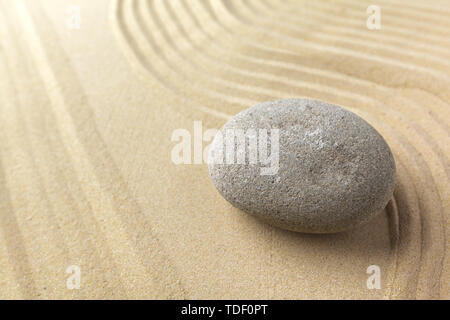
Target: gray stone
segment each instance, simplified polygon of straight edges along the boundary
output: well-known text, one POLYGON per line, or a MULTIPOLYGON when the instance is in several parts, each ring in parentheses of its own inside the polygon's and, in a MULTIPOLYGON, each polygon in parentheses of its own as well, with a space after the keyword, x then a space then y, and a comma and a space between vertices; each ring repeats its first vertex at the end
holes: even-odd
MULTIPOLYGON (((395 182, 395 162, 389 146, 378 132, 363 119, 351 112, 332 104, 306 99, 286 99, 275 101, 264 102, 241 112, 229 120, 215 138, 211 146, 208 166, 211 178, 215 186, 225 199, 238 208, 280 228, 294 231, 312 233, 330 233, 344 231, 368 221, 382 211, 392 196, 395 182), (267 130, 269 138, 261 140, 270 142, 267 147, 269 152, 279 140, 279 168, 271 174, 262 174, 262 168, 270 166, 258 157, 258 162, 250 161, 252 138, 256 132, 261 139, 260 129, 267 130), (232 149, 224 146, 227 136, 231 137, 230 129, 243 129, 246 134, 245 159, 244 163, 237 163, 238 160, 220 163, 222 149, 226 155, 232 149), (276 137, 274 129, 279 129, 279 139, 271 142, 270 137, 276 137)), ((235 139, 231 146, 239 151, 239 140, 235 139)), ((258 144, 259 152, 263 144, 258 144)))

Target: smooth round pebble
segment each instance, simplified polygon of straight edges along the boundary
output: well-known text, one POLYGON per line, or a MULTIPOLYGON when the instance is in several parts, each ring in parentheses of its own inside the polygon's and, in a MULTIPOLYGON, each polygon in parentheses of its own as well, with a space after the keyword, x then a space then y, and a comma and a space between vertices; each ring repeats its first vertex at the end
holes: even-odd
MULTIPOLYGON (((286 99, 261 103, 243 111, 230 119, 219 132, 211 145, 208 163, 209 171, 213 183, 222 196, 234 206, 271 224, 287 230, 310 233, 331 233, 345 231, 370 220, 383 210, 392 196, 395 182, 395 162, 389 147, 381 135, 364 120, 355 114, 335 105, 308 99, 286 99), (243 129, 246 135, 245 162, 238 162, 238 157, 227 160, 225 156, 230 152, 225 143, 232 132, 238 132, 243 129), (254 150, 249 146, 256 133, 260 140, 257 146, 259 153, 266 141, 269 155, 273 155, 272 162, 263 162, 264 158, 259 155, 256 162, 250 156, 254 150), (276 128, 279 132, 279 138, 272 141, 270 137, 276 137, 276 128), (275 152, 277 141, 279 146, 279 153, 275 152), (272 168, 264 173, 262 168, 272 168), (262 134, 267 131, 267 138, 262 134), (279 157, 276 164, 276 153, 279 157)), ((239 155, 239 138, 229 145, 234 147, 235 154, 239 155)))

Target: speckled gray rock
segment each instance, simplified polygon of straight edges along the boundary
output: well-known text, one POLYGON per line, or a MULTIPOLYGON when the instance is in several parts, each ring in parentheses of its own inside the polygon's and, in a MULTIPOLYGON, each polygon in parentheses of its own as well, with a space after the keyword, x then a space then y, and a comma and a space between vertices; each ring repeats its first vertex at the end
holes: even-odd
MULTIPOLYGON (((261 103, 238 114, 229 120, 214 139, 210 149, 209 172, 215 186, 225 199, 235 206, 275 226, 294 231, 312 233, 330 233, 343 231, 364 223, 372 218, 384 208, 392 195, 395 181, 395 162, 389 147, 380 134, 363 119, 351 112, 334 105, 309 99, 287 99, 261 103), (267 131, 268 150, 274 145, 274 141, 279 141, 279 153, 278 170, 272 174, 262 175, 261 168, 268 165, 260 162, 255 163, 249 160, 252 133, 247 136, 246 156, 244 164, 228 162, 220 163, 220 150, 227 154, 228 150, 224 144, 232 129, 243 129, 247 133, 249 129, 255 129, 261 139, 260 129, 267 131), (279 139, 273 141, 269 138, 277 136, 274 129, 279 129, 279 139)), ((233 143, 238 151, 238 138, 233 143)))

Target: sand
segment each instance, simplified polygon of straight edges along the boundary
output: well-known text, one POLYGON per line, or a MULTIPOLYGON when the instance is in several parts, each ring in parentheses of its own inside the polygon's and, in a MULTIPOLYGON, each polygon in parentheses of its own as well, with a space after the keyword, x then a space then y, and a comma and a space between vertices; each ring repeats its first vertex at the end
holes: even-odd
POLYGON ((273 0, 225 1, 176 1, 84 0, 2 1, 0 10, 0 298, 53 299, 122 298, 153 298, 340 299, 450 299, 449 215, 450 207, 450 90, 450 6, 447 1, 376 1, 381 9, 381 30, 368 30, 366 9, 373 1, 277 1, 273 0), (232 207, 215 190, 209 178, 206 164, 174 164, 171 158, 173 130, 185 129, 193 134, 194 121, 201 121, 204 129, 221 127, 230 116, 261 101, 293 97, 311 98, 337 104, 360 115, 382 134, 394 153, 397 166, 397 188, 385 211, 370 224, 346 233, 330 235, 304 235, 273 228, 232 207), (381 289, 368 289, 366 269, 373 264, 380 268, 381 289), (69 6, 78 6, 81 14, 80 29, 67 24, 69 6), (69 266, 78 266, 81 273, 79 290, 67 285, 76 274, 65 273, 69 266))

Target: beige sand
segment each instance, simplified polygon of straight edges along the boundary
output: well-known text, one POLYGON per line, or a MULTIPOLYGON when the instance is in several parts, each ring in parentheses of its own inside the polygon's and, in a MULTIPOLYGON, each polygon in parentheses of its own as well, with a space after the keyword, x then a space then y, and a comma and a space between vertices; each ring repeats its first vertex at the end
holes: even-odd
POLYGON ((22 1, 2 0, 0 10, 0 298, 297 298, 450 298, 450 258, 448 252, 450 185, 450 90, 450 6, 448 1, 376 1, 381 8, 381 30, 366 29, 367 8, 373 1, 339 1, 211 0, 142 1, 120 0, 22 1), (284 97, 310 97, 343 106, 359 114, 384 135, 395 155, 398 168, 398 184, 394 197, 384 212, 372 223, 348 233, 332 235, 305 235, 279 230, 259 222, 229 205, 216 191, 209 180, 206 165, 176 165, 171 161, 172 131, 181 127, 193 132, 193 120, 202 120, 204 128, 219 128, 229 116, 257 102, 284 97), (375 264, 381 269, 381 290, 368 290, 366 268, 375 264), (81 288, 68 290, 66 267, 73 265, 81 267, 81 288), (71 29, 67 24, 69 5, 80 5, 81 29, 71 29))

